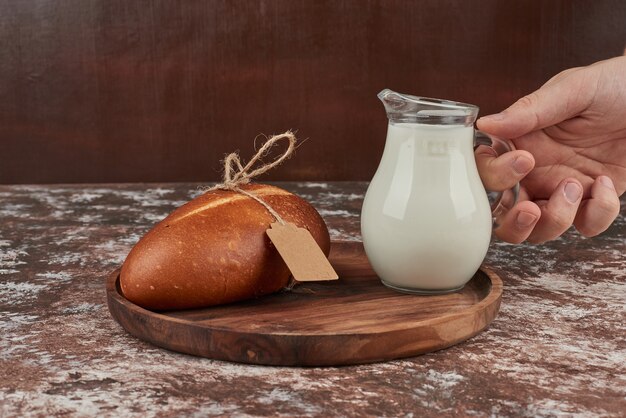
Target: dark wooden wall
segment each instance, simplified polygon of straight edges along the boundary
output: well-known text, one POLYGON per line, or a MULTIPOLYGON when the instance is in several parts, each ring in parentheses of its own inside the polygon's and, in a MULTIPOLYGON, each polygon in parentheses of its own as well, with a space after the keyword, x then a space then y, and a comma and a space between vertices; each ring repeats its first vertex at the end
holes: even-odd
POLYGON ((0 0, 0 183, 156 181, 205 181, 218 179, 221 160, 227 152, 240 149, 244 158, 251 156, 254 136, 296 129, 300 138, 308 138, 295 157, 265 179, 364 180, 372 177, 384 144, 386 118, 375 93, 386 87, 403 92, 470 102, 481 106, 483 114, 502 109, 561 70, 622 54, 626 41, 626 0, 605 0, 418 0, 414 1, 212 0, 184 1, 162 0, 0 0))

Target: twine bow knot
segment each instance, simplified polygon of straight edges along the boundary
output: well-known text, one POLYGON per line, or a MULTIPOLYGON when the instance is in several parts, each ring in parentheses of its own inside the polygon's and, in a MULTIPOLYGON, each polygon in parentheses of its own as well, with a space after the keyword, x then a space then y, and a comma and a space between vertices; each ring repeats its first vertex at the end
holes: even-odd
POLYGON ((244 167, 242 164, 239 155, 235 152, 228 155, 224 161, 224 175, 223 182, 211 187, 206 191, 219 190, 231 190, 245 195, 255 200, 264 206, 280 224, 285 225, 285 222, 279 214, 268 204, 263 200, 252 193, 243 190, 240 186, 249 184, 252 179, 266 172, 279 165, 285 160, 291 156, 295 148, 296 137, 290 130, 282 134, 270 137, 244 167), (277 158, 268 164, 263 164, 257 168, 252 170, 253 166, 259 162, 269 151, 269 150, 281 140, 288 140, 288 148, 277 158))

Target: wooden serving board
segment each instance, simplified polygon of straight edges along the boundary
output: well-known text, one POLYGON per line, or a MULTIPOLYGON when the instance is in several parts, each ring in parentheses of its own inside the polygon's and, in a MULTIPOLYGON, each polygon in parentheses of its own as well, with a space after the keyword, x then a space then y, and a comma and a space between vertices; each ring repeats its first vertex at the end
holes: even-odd
POLYGON ((366 363, 409 357, 451 346, 472 337, 487 327, 498 312, 502 291, 502 282, 496 274, 484 266, 461 291, 447 295, 425 296, 403 294, 385 287, 370 267, 361 243, 333 243, 329 258, 340 277, 338 281, 301 283, 293 289, 254 300, 209 308, 182 311, 154 312, 143 309, 124 298, 119 288, 119 270, 112 273, 107 282, 107 297, 110 313, 129 333, 143 340, 171 350, 215 359, 254 364, 296 366, 324 366, 366 363))

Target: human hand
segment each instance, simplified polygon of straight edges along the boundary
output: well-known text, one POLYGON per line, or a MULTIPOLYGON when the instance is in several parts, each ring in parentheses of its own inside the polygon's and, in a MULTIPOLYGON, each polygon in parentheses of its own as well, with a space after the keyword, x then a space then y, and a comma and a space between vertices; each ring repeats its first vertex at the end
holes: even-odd
POLYGON ((517 243, 527 240, 534 244, 557 238, 573 224, 583 236, 594 236, 606 230, 618 215, 620 207, 619 197, 626 189, 626 56, 602 61, 586 67, 569 69, 556 75, 538 90, 522 98, 501 113, 481 118, 477 121, 477 127, 488 134, 511 139, 517 149, 496 158, 488 147, 479 147, 476 151, 477 164, 486 189, 503 190, 520 181, 522 187, 518 203, 499 220, 495 233, 501 240, 517 243))

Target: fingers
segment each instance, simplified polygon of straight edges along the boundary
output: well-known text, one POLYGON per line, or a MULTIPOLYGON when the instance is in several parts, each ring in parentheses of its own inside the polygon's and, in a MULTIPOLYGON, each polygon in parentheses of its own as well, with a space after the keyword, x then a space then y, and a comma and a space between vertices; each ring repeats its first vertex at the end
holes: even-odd
POLYGON ((544 201, 536 202, 541 210, 541 215, 532 232, 527 238, 530 243, 540 243, 554 239, 564 233, 573 223, 577 213, 581 200, 583 192, 582 186, 578 180, 570 178, 562 181, 556 189, 548 201, 544 201))
POLYGON ((589 237, 597 235, 607 229, 619 214, 620 208, 620 201, 612 181, 609 177, 601 176, 596 179, 591 188, 591 198, 583 201, 574 221, 574 224, 579 232, 585 236, 589 237))
POLYGON ((518 203, 499 220, 499 225, 494 231, 498 238, 506 242, 517 244, 526 240, 532 232, 541 215, 541 209, 534 203, 530 201, 523 201, 518 203))
POLYGON ((583 189, 580 183, 574 179, 567 179, 561 182, 549 200, 533 202, 525 200, 527 196, 523 190, 520 195, 520 201, 508 212, 498 219, 499 226, 494 230, 497 237, 504 241, 517 244, 527 240, 532 243, 540 243, 554 239, 564 233, 573 223, 582 235, 589 237, 597 235, 606 230, 620 213, 620 201, 611 179, 605 176, 601 176, 596 179, 591 188, 591 197, 582 202, 583 189))
POLYGON ((488 146, 480 145, 475 152, 476 162, 481 179, 486 189, 496 191, 502 191, 512 187, 517 183, 533 169, 535 164, 534 157, 529 152, 520 150, 505 153, 497 157, 494 150, 488 146))
POLYGON ((491 134, 507 138, 517 138, 530 132, 550 126, 571 118, 579 114, 589 106, 593 98, 593 89, 585 85, 588 81, 585 71, 571 71, 562 76, 558 75, 551 82, 546 84, 536 91, 520 99, 501 113, 480 118, 477 122, 478 129, 491 134))

